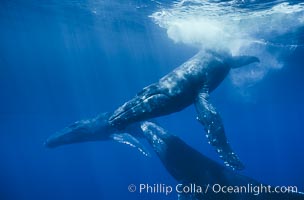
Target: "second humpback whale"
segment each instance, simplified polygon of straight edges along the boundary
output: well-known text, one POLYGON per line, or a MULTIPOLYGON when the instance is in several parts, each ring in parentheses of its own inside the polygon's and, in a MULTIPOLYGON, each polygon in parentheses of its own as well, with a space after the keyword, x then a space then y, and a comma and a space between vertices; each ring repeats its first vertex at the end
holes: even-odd
POLYGON ((179 186, 181 187, 178 192, 179 200, 197 200, 204 199, 217 200, 215 199, 224 200, 304 200, 304 194, 297 191, 297 188, 288 188, 284 186, 282 187, 286 189, 280 190, 276 185, 276 187, 261 183, 249 177, 239 174, 232 170, 228 169, 200 153, 175 136, 169 133, 161 127, 151 122, 143 122, 141 126, 144 134, 146 138, 151 145, 165 167, 170 174, 180 183, 179 186), (190 187, 192 188, 191 192, 183 192, 183 187, 190 187))
POLYGON ((52 136, 46 142, 47 146, 53 147, 65 144, 86 141, 103 140, 106 138, 112 138, 117 141, 139 147, 139 149, 143 149, 135 138, 129 134, 124 133, 129 126, 134 123, 169 114, 179 111, 194 103, 198 114, 197 120, 204 126, 208 142, 215 147, 218 154, 224 161, 226 165, 236 169, 242 169, 243 166, 238 157, 233 151, 226 138, 223 124, 220 116, 214 107, 208 102, 209 94, 222 82, 229 72, 231 68, 237 68, 255 62, 259 62, 258 58, 251 56, 241 56, 233 57, 227 53, 221 53, 210 51, 200 51, 186 62, 162 78, 157 82, 146 87, 132 99, 121 106, 112 113, 106 114, 91 120, 83 120, 75 123, 75 124, 52 136), (100 120, 103 123, 99 124, 100 120))

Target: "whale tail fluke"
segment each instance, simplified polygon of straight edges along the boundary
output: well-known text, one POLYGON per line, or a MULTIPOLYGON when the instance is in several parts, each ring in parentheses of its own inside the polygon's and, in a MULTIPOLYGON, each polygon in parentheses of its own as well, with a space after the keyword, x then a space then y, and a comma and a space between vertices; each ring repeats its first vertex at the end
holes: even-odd
POLYGON ((47 139, 44 143, 45 146, 49 148, 53 148, 69 144, 80 143, 94 141, 100 141, 111 140, 111 139, 120 143, 126 144, 137 149, 145 156, 149 156, 149 153, 139 141, 135 137, 140 136, 140 127, 139 123, 135 123, 123 130, 119 130, 109 124, 108 120, 111 114, 109 113, 103 113, 92 119, 84 120, 77 121, 47 138, 47 139))
POLYGON ((254 56, 236 56, 232 57, 229 61, 229 64, 231 68, 238 68, 255 62, 260 62, 259 58, 258 58, 254 56))
POLYGON ((102 140, 106 140, 111 133, 115 132, 114 128, 108 125, 107 120, 111 114, 107 113, 103 113, 92 119, 89 119, 77 121, 68 126, 52 135, 48 137, 44 144, 45 144, 46 147, 52 148, 68 144, 79 143, 90 141, 102 140))

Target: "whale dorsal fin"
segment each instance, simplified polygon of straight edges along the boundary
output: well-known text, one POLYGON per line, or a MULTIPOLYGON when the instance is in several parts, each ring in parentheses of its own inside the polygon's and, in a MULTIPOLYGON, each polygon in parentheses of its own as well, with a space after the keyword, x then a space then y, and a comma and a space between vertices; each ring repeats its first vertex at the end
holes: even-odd
POLYGON ((131 135, 127 133, 121 133, 117 134, 113 134, 109 137, 116 141, 120 143, 126 144, 137 149, 138 150, 144 155, 150 157, 150 153, 149 152, 136 138, 131 135))
POLYGON ((228 166, 232 167, 234 169, 240 170, 244 168, 243 164, 241 162, 238 157, 233 151, 228 142, 226 137, 224 127, 220 116, 214 107, 208 101, 209 96, 208 91, 204 88, 199 92, 195 101, 195 105, 198 116, 197 119, 204 127, 208 141, 208 143, 215 147, 216 150, 220 157, 224 162, 228 166))
POLYGON ((229 64, 231 68, 236 68, 240 67, 256 62, 260 62, 259 58, 258 58, 254 56, 235 56, 230 59, 229 60, 229 64))

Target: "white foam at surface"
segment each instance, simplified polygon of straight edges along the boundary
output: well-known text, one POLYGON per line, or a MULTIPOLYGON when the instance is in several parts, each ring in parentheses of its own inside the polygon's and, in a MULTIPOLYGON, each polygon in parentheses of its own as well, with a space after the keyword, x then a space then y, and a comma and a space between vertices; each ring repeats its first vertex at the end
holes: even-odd
POLYGON ((234 6, 236 1, 220 2, 201 0, 185 0, 176 2, 171 8, 164 8, 154 13, 150 17, 161 27, 166 29, 168 37, 177 43, 181 43, 198 48, 204 48, 216 50, 226 50, 230 51, 232 55, 250 55, 257 56, 262 61, 257 65, 246 70, 238 70, 231 74, 232 81, 235 85, 240 86, 246 84, 252 84, 263 79, 270 69, 281 69, 284 63, 280 59, 280 55, 287 52, 295 49, 296 45, 291 38, 286 38, 284 42, 279 43, 273 42, 278 38, 296 31, 304 25, 304 3, 300 3, 291 5, 287 2, 282 2, 264 9, 247 9, 234 6))

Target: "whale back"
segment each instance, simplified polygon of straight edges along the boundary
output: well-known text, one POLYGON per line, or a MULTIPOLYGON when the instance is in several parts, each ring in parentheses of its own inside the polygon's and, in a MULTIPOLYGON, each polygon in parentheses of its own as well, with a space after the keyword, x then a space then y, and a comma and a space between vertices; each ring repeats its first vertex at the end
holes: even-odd
POLYGON ((203 187, 207 186, 211 190, 203 190, 208 192, 202 194, 198 193, 193 193, 189 195, 185 194, 182 194, 179 199, 207 199, 214 200, 212 199, 251 200, 297 200, 304 199, 303 193, 299 192, 291 193, 290 191, 286 193, 280 193, 266 192, 269 191, 274 191, 274 187, 263 184, 249 177, 239 174, 236 172, 228 169, 202 154, 188 145, 179 138, 171 134, 161 127, 151 122, 143 122, 141 127, 145 137, 152 146, 156 153, 167 170, 176 180, 186 185, 193 184, 203 187), (214 185, 223 186, 230 186, 235 188, 235 189, 243 187, 243 192, 237 192, 237 191, 230 193, 220 192, 218 193, 213 191, 212 188, 214 185), (265 187, 269 188, 271 189, 266 191, 265 187), (258 191, 255 189, 262 189, 258 191))

